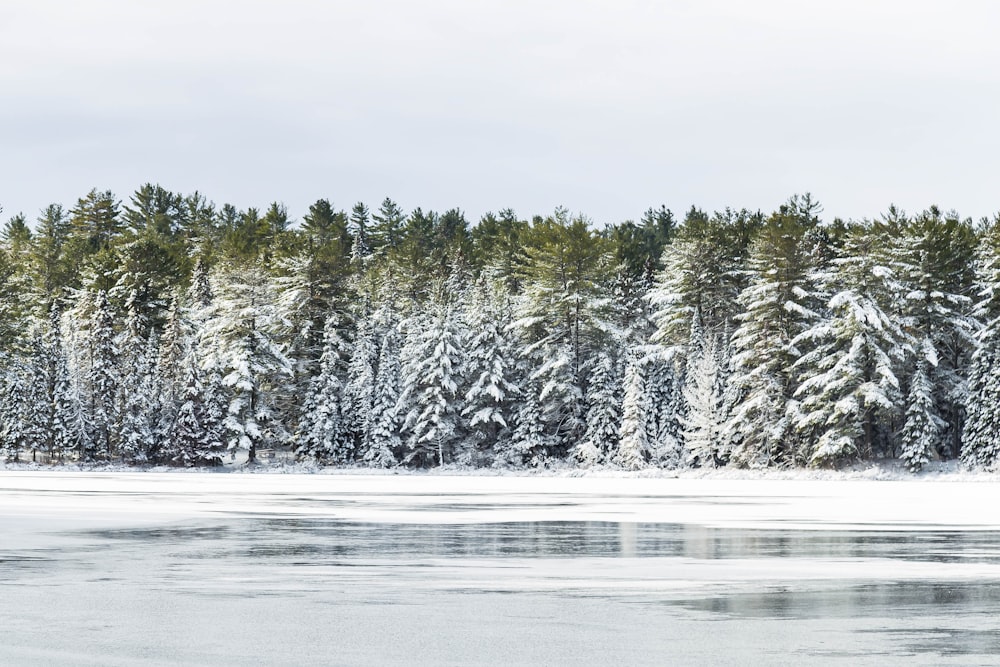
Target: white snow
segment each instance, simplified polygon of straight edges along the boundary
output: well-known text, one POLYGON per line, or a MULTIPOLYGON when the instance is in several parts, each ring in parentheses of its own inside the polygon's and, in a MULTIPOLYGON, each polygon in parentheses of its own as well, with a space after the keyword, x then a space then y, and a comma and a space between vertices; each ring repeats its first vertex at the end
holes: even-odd
MULTIPOLYGON (((651 522, 737 528, 828 530, 874 529, 891 530, 1000 529, 1000 483, 957 483, 968 476, 943 474, 936 479, 878 481, 864 478, 865 470, 839 479, 807 478, 817 471, 789 471, 785 480, 772 473, 756 479, 717 477, 648 477, 611 472, 606 476, 497 476, 405 474, 254 474, 0 470, 0 516, 67 515, 135 521, 204 516, 273 516, 325 518, 349 521, 435 524, 482 523, 520 521, 586 521, 651 522)), ((981 476, 982 481, 996 481, 993 477, 981 476)))

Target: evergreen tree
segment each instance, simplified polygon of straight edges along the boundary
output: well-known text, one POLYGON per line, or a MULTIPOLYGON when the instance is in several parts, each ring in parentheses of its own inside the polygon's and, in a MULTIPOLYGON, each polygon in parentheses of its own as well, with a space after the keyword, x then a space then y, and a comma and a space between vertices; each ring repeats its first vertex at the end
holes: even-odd
POLYGON ((155 353, 155 347, 140 332, 139 316, 135 309, 130 309, 124 329, 117 343, 120 365, 118 388, 117 431, 115 440, 118 444, 118 452, 123 462, 135 464, 147 463, 154 460, 158 413, 161 388, 157 379, 154 360, 151 355, 155 353))
POLYGON ((110 191, 98 191, 95 187, 84 197, 79 199, 76 206, 71 210, 71 226, 74 237, 81 240, 85 245, 87 251, 93 252, 110 247, 117 235, 120 234, 123 226, 120 217, 120 203, 110 191))
MULTIPOLYGON (((30 356, 22 367, 24 372, 22 377, 26 384, 23 396, 25 403, 10 417, 21 422, 19 429, 24 435, 23 448, 33 452, 40 451, 48 453, 53 460, 57 455, 53 440, 53 394, 55 378, 55 367, 58 341, 50 323, 46 322, 35 331, 31 341, 30 356)), ((8 399, 10 407, 17 405, 17 397, 11 393, 8 399)))
POLYGON ((965 415, 967 370, 976 347, 976 336, 982 324, 972 314, 975 285, 975 251, 977 239, 970 223, 958 219, 957 214, 943 215, 933 207, 911 220, 905 220, 891 235, 890 259, 901 283, 901 321, 909 337, 924 343, 914 349, 919 353, 926 350, 925 360, 914 359, 911 367, 924 363, 931 387, 930 407, 935 423, 942 422, 945 428, 937 442, 939 449, 933 456, 958 457, 965 415))
POLYGON ((392 322, 386 326, 379 352, 376 383, 374 389, 370 438, 368 446, 363 455, 363 460, 369 465, 386 468, 395 466, 397 462, 395 453, 401 450, 399 406, 401 377, 399 336, 396 324, 392 322))
POLYGON ((24 214, 19 214, 10 218, 0 232, 0 242, 11 254, 13 259, 19 263, 23 262, 24 257, 29 249, 32 238, 32 232, 26 221, 24 214))
POLYGON ((21 259, 13 255, 11 249, 0 246, 0 354, 10 353, 20 346, 23 340, 22 335, 26 328, 31 309, 29 305, 30 285, 21 259))
POLYGON ((685 410, 684 389, 684 374, 677 348, 654 348, 644 352, 639 361, 639 369, 644 378, 645 394, 644 404, 649 407, 644 411, 647 442, 652 444, 651 461, 662 468, 678 468, 683 462, 683 435, 685 410))
POLYGON ((502 279, 507 287, 512 290, 518 290, 527 260, 524 247, 525 239, 528 234, 528 223, 519 219, 512 209, 504 209, 497 214, 487 213, 470 232, 473 262, 477 268, 488 269, 502 279))
POLYGON ((114 428, 117 416, 115 407, 118 381, 116 369, 118 362, 118 352, 113 326, 113 314, 105 292, 102 290, 97 292, 94 302, 94 308, 90 328, 91 355, 89 372, 90 402, 89 416, 92 432, 91 439, 94 450, 84 453, 85 458, 106 461, 111 460, 115 453, 114 428))
POLYGON ((148 462, 152 452, 154 425, 150 423, 151 415, 146 412, 146 406, 151 397, 143 393, 145 377, 149 372, 145 343, 138 331, 136 312, 131 310, 124 329, 118 339, 117 347, 120 352, 118 359, 122 371, 119 376, 116 414, 118 419, 115 429, 114 439, 122 462, 137 464, 148 462))
POLYGON ((570 220, 566 211, 559 209, 553 217, 538 221, 532 229, 533 243, 528 251, 529 263, 525 270, 525 291, 520 300, 518 319, 513 325, 525 342, 523 353, 534 367, 532 377, 541 387, 540 395, 549 432, 560 455, 578 443, 585 433, 585 397, 586 380, 597 354, 614 332, 606 316, 609 305, 605 278, 610 257, 606 241, 592 232, 583 217, 570 220))
POLYGON ((493 466, 498 468, 519 467, 526 463, 536 467, 544 465, 554 444, 552 436, 546 431, 546 422, 540 397, 541 389, 536 382, 529 380, 523 385, 522 398, 516 410, 516 424, 512 441, 498 443, 495 453, 493 466))
POLYGON ((27 413, 31 406, 31 398, 29 394, 29 388, 30 378, 25 377, 25 368, 9 369, 4 375, 2 383, 6 399, 2 406, 0 430, 0 451, 4 460, 10 462, 19 460, 21 453, 29 448, 30 437, 28 432, 30 423, 27 413))
POLYGON ((1000 457, 1000 377, 1000 286, 1000 215, 984 231, 975 266, 977 271, 978 297, 974 313, 985 325, 979 334, 977 348, 972 357, 969 371, 967 395, 967 415, 962 437, 960 456, 963 465, 968 468, 993 468, 1000 457))
POLYGON ((167 433, 168 449, 163 453, 168 456, 171 463, 185 467, 221 465, 224 447, 214 435, 209 425, 209 418, 203 389, 200 379, 201 374, 195 354, 189 349, 183 365, 186 377, 181 403, 167 433))
POLYGON ((701 317, 699 325, 714 335, 731 325, 741 309, 737 298, 746 285, 745 263, 751 237, 761 226, 760 216, 754 216, 746 211, 717 213, 711 218, 699 210, 692 208, 672 243, 664 250, 662 261, 664 266, 648 295, 656 328, 653 341, 667 345, 686 345, 695 312, 701 317))
POLYGON ((650 208, 645 211, 638 225, 630 220, 607 229, 605 235, 613 241, 616 248, 616 260, 626 274, 633 278, 645 281, 650 279, 657 269, 663 269, 659 262, 663 254, 664 248, 673 241, 677 228, 673 213, 663 205, 658 209, 650 208))
POLYGON ((224 425, 228 433, 227 447, 232 455, 239 449, 248 451, 248 463, 255 463, 257 448, 280 445, 287 436, 281 416, 273 411, 274 388, 291 376, 291 363, 279 341, 283 338, 289 325, 277 304, 273 286, 261 268, 252 266, 244 269, 231 269, 219 274, 213 288, 215 295, 205 333, 211 344, 205 370, 216 368, 223 372, 222 383, 229 391, 229 403, 224 425))
POLYGON ((434 211, 425 212, 418 206, 406 219, 400 241, 387 255, 392 265, 399 290, 412 302, 421 302, 431 297, 430 290, 443 275, 439 253, 434 246, 435 242, 435 228, 438 223, 438 216, 434 211))
POLYGON ((323 346, 323 335, 326 318, 332 313, 336 313, 342 326, 349 322, 347 315, 353 294, 349 287, 351 254, 353 241, 348 228, 348 222, 343 212, 335 212, 327 200, 320 200, 311 206, 303 222, 304 245, 291 257, 280 264, 279 287, 288 318, 292 321, 305 362, 304 374, 312 375, 312 366, 317 365, 323 346))
POLYGON ((343 420, 346 431, 353 444, 354 451, 364 451, 371 437, 375 377, 378 351, 375 320, 370 305, 366 305, 364 312, 359 320, 352 352, 348 366, 343 398, 343 420))
POLYGON ((369 238, 371 222, 368 212, 368 207, 359 201, 351 211, 351 268, 355 275, 364 272, 372 253, 371 242, 369 238))
POLYGON ((583 440, 570 451, 574 458, 583 465, 588 467, 606 460, 619 441, 619 430, 621 423, 620 408, 622 404, 621 383, 614 359, 606 353, 601 355, 592 372, 588 384, 588 396, 587 429, 583 440))
POLYGON ((40 302, 38 313, 39 317, 47 315, 54 302, 64 299, 64 290, 68 287, 76 287, 77 272, 67 259, 66 245, 69 241, 70 231, 70 223, 61 205, 53 204, 44 209, 37 221, 28 262, 33 293, 40 302))
MULTIPOLYGON (((193 335, 179 297, 174 296, 160 338, 155 371, 160 381, 161 391, 159 399, 163 414, 159 420, 161 429, 175 419, 175 409, 180 405, 182 396, 186 393, 186 385, 189 379, 185 363, 193 335)), ((132 327, 127 323, 126 332, 132 327)))
POLYGON ((213 297, 211 283, 209 276, 209 271, 205 262, 200 258, 196 261, 192 271, 191 280, 186 299, 188 308, 191 313, 195 315, 200 314, 211 305, 213 297))
POLYGON ((160 237, 165 241, 170 241, 176 238, 184 224, 184 220, 187 210, 183 196, 168 191, 161 186, 145 183, 131 196, 129 205, 124 208, 123 221, 130 230, 137 234, 146 233, 160 237))
POLYGON ((643 258, 645 264, 647 259, 655 263, 661 255, 664 247, 674 239, 677 229, 677 224, 671 211, 661 204, 659 208, 651 207, 644 212, 640 222, 640 228, 645 247, 645 252, 643 258))
POLYGON ((77 204, 70 212, 70 231, 66 249, 66 261, 71 266, 85 265, 94 277, 94 287, 99 290, 108 291, 113 287, 119 263, 113 244, 121 234, 123 226, 120 216, 120 203, 110 191, 100 191, 93 189, 84 197, 78 200, 77 204))
POLYGON ((197 191, 183 198, 183 207, 184 211, 180 220, 181 224, 180 235, 183 244, 188 254, 196 263, 210 256, 221 240, 221 227, 219 223, 219 216, 214 204, 210 202, 197 191))
POLYGON ((406 216, 402 209, 391 198, 385 198, 380 206, 378 211, 372 216, 373 220, 370 236, 372 250, 383 257, 396 250, 402 242, 403 236, 403 226, 406 216))
MULTIPOLYGON (((335 211, 329 200, 320 199, 309 207, 309 211, 303 219, 302 231, 307 239, 309 252, 321 263, 331 265, 342 265, 351 249, 353 242, 347 217, 342 211, 335 211)), ((356 222, 352 217, 352 223, 356 222)))
POLYGON ((475 292, 470 309, 468 328, 472 333, 468 342, 467 375, 472 383, 465 395, 462 415, 468 419, 472 449, 477 459, 487 452, 491 455, 503 439, 510 438, 512 425, 511 406, 519 391, 512 382, 515 357, 513 342, 508 333, 511 316, 510 296, 500 280, 486 279, 475 292))
MULTIPOLYGON (((225 205, 222 209, 220 219, 222 231, 218 250, 227 262, 244 263, 260 262, 264 266, 269 264, 272 257, 272 250, 269 246, 269 242, 274 236, 273 231, 257 209, 252 207, 242 212, 229 205, 225 205)), ((281 213, 279 208, 274 217, 279 218, 281 213)))
POLYGON ((799 450, 794 431, 794 396, 798 382, 793 366, 801 353, 793 341, 817 319, 818 298, 810 292, 808 277, 815 267, 815 259, 810 253, 807 233, 816 228, 816 204, 809 198, 793 198, 768 219, 753 243, 748 261, 749 285, 739 293, 738 302, 742 312, 736 317, 738 325, 732 337, 731 381, 735 398, 731 415, 726 425, 724 437, 732 445, 731 462, 744 466, 755 467, 796 462, 799 450))
MULTIPOLYGON (((203 407, 201 424, 207 435, 207 448, 206 455, 202 458, 212 465, 221 464, 221 454, 227 450, 227 438, 226 421, 229 406, 227 389, 223 381, 223 377, 216 362, 209 360, 199 362, 201 382, 201 402, 203 407)), ((194 358, 198 360, 200 355, 197 347, 194 351, 194 358)))
POLYGON ((871 457, 880 443, 885 443, 902 403, 898 370, 910 347, 907 337, 882 307, 892 291, 890 268, 881 265, 877 254, 878 238, 869 229, 859 227, 849 235, 841 257, 836 260, 831 290, 835 292, 828 304, 831 317, 820 321, 793 341, 793 345, 809 345, 812 349, 798 360, 795 366, 804 377, 795 395, 801 399, 796 422, 808 446, 806 457, 812 464, 831 464, 858 456, 871 457))
POLYGON ((117 259, 115 291, 128 296, 127 307, 133 308, 141 315, 144 336, 148 333, 147 327, 161 325, 169 299, 169 294, 191 267, 182 233, 188 208, 182 195, 169 192, 158 185, 146 184, 134 193, 123 215, 125 230, 115 240, 115 254, 117 259))
POLYGON ((648 296, 652 285, 650 276, 644 271, 637 277, 620 264, 611 287, 611 319, 618 332, 616 346, 621 347, 629 347, 643 345, 650 339, 656 329, 653 319, 653 313, 648 296))
POLYGON ((297 457, 314 459, 326 463, 346 463, 354 458, 354 447, 344 428, 340 406, 342 386, 339 376, 339 351, 342 345, 338 334, 336 317, 329 317, 324 328, 324 343, 318 375, 314 377, 305 399, 305 408, 295 437, 297 457))
POLYGON ((688 358, 688 379, 683 388, 683 392, 687 408, 683 421, 684 429, 683 434, 687 464, 694 467, 717 466, 723 457, 720 449, 723 443, 721 434, 725 420, 722 388, 719 382, 720 369, 716 338, 710 335, 695 353, 688 358))
POLYGON ((403 429, 407 434, 405 462, 420 465, 444 465, 445 461, 451 462, 459 436, 459 414, 461 410, 458 394, 464 357, 453 307, 439 302, 428 319, 411 320, 407 327, 407 352, 404 356, 402 402, 409 408, 404 418, 403 429))
POLYGON ((78 384, 73 381, 65 354, 60 353, 57 358, 55 373, 53 423, 53 448, 59 458, 74 457, 80 459, 90 456, 95 449, 90 437, 91 427, 86 404, 78 384))
POLYGON ((933 391, 928 372, 928 357, 933 355, 930 341, 924 341, 924 347, 931 348, 921 358, 911 382, 911 386, 907 401, 905 420, 901 436, 902 451, 900 457, 912 472, 917 472, 933 458, 937 457, 939 441, 947 423, 935 414, 933 391))
POLYGON ((365 261, 371 255, 371 250, 369 238, 371 221, 368 208, 364 203, 358 202, 352 209, 350 220, 350 232, 352 236, 351 257, 352 264, 359 265, 365 261))
POLYGON ((290 323, 290 335, 287 340, 286 353, 292 363, 293 375, 275 394, 275 408, 291 417, 290 424, 309 419, 305 406, 298 398, 308 395, 312 389, 312 382, 320 372, 321 358, 324 351, 324 333, 326 324, 331 315, 339 322, 341 310, 334 305, 333 295, 339 289, 331 283, 331 273, 319 271, 314 257, 308 254, 300 254, 280 261, 281 274, 275 281, 282 317, 290 323))
POLYGON ((981 468, 992 469, 1000 459, 1000 341, 994 324, 987 328, 980 347, 973 357, 968 384, 968 413, 962 441, 961 456, 962 464, 968 468, 981 468))
POLYGON ((648 436, 647 425, 648 396, 645 382, 641 368, 641 360, 633 356, 626 365, 624 381, 624 394, 619 445, 613 459, 614 463, 628 470, 636 470, 646 467, 651 456, 651 447, 648 436))

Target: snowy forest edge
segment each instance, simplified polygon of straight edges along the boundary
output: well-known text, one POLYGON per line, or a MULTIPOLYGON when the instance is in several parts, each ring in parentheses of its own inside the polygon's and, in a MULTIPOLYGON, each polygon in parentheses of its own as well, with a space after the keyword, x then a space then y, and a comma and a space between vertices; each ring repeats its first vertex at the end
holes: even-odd
POLYGON ((1000 453, 997 335, 1000 234, 995 220, 971 221, 933 207, 911 217, 893 207, 874 220, 821 222, 819 205, 807 195, 794 197, 770 215, 729 209, 709 215, 693 207, 680 222, 665 208, 649 209, 641 220, 598 228, 562 209, 527 221, 506 210, 469 225, 461 211, 405 213, 389 198, 373 213, 360 203, 348 214, 319 199, 298 226, 277 203, 262 215, 145 185, 124 206, 109 192, 90 191, 71 211, 50 205, 33 226, 15 215, 3 229, 0 323, 3 392, 1 444, 4 460, 57 462, 77 466, 214 466, 240 451, 249 463, 275 454, 298 462, 269 468, 303 471, 318 466, 460 470, 548 469, 554 474, 627 470, 657 475, 692 469, 782 469, 854 465, 861 473, 883 479, 899 470, 993 468, 1000 453))

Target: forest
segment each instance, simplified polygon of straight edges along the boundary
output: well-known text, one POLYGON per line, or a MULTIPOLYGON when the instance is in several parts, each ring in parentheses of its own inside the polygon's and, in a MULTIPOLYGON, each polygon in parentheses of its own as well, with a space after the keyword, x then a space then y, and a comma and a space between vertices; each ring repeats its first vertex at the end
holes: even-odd
POLYGON ((0 233, 0 453, 5 461, 215 466, 240 451, 252 465, 263 450, 292 452, 297 459, 325 466, 521 468, 571 464, 626 468, 842 466, 851 462, 897 460, 914 472, 933 460, 958 459, 969 468, 994 468, 1000 449, 1000 218, 975 221, 933 207, 912 216, 894 206, 870 219, 822 221, 820 205, 808 194, 794 196, 769 214, 739 208, 708 213, 694 207, 678 218, 664 206, 648 209, 639 219, 600 227, 564 209, 526 220, 505 209, 470 224, 462 211, 406 211, 388 197, 373 210, 361 202, 346 211, 321 198, 296 222, 280 203, 242 210, 146 183, 124 202, 108 191, 91 190, 68 209, 52 203, 35 220, 13 215, 0 233))

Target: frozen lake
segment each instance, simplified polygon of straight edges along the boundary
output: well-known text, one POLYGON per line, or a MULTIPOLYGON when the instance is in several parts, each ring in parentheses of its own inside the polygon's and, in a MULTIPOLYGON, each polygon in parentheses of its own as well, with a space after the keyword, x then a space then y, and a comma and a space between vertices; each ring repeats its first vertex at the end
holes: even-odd
POLYGON ((0 471, 0 665, 232 665, 443 664, 536 665, 995 664, 1000 647, 1000 487, 991 483, 509 477, 21 472, 0 471))

